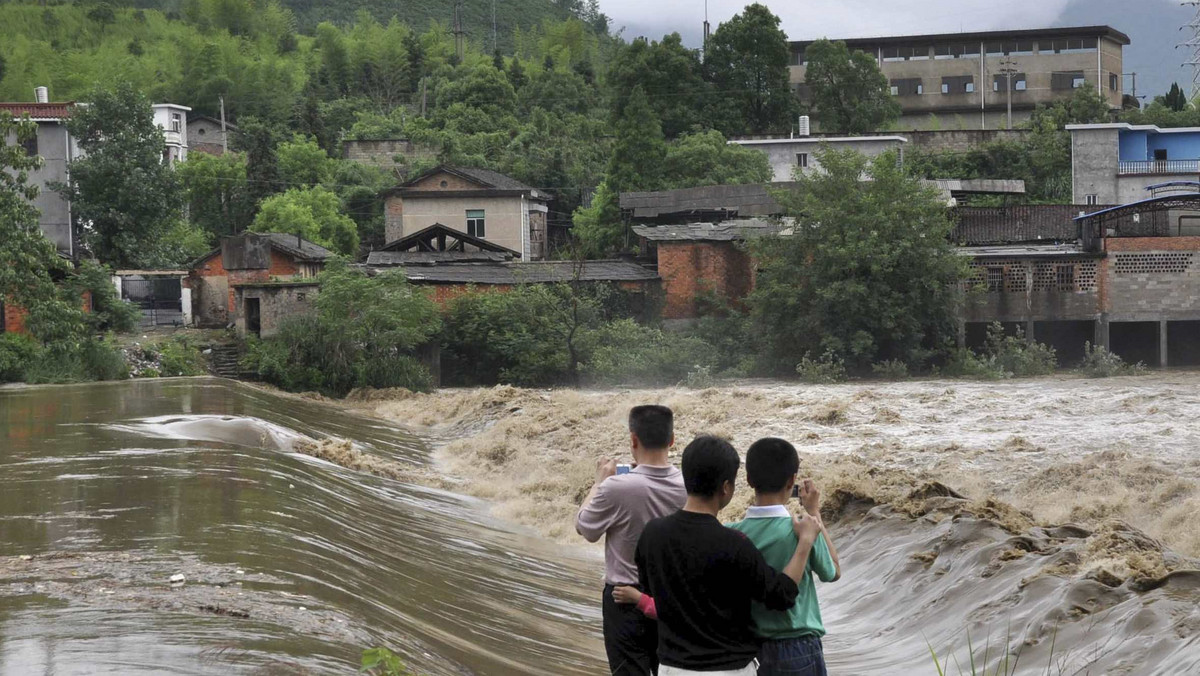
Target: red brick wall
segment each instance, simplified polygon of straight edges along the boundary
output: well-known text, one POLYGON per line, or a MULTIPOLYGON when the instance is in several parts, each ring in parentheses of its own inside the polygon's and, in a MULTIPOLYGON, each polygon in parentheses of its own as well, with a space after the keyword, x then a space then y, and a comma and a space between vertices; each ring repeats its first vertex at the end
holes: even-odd
POLYGON ((703 292, 712 292, 731 302, 740 301, 753 287, 753 268, 749 255, 730 242, 659 242, 658 247, 658 271, 663 280, 664 300, 663 317, 667 319, 684 319, 698 316, 696 297, 703 292))
POLYGON ((1200 251, 1200 237, 1190 237, 1170 237, 1106 238, 1104 242, 1105 250, 1111 252, 1139 252, 1152 251, 1175 252, 1195 252, 1200 251))
POLYGON ((5 323, 3 328, 5 332, 22 333, 26 333, 25 321, 28 313, 22 308, 11 303, 6 303, 4 315, 5 323))

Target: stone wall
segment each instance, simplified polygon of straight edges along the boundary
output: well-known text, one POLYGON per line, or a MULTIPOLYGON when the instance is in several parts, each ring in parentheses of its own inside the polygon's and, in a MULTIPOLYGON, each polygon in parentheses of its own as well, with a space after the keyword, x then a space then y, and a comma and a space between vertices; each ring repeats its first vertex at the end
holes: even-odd
POLYGON ((967 292, 962 319, 968 323, 1099 320, 1101 313, 1102 284, 1102 262, 1099 258, 1065 256, 1050 258, 977 259, 971 262, 971 275, 963 287, 967 292))
POLYGON ((414 161, 426 159, 433 160, 438 156, 435 149, 415 143, 407 139, 387 139, 365 140, 348 139, 342 142, 342 153, 344 159, 361 163, 384 167, 390 167, 411 165, 414 161))
POLYGON ((1086 129, 1071 131, 1072 150, 1073 204, 1087 204, 1089 195, 1094 195, 1097 204, 1124 204, 1118 184, 1119 150, 1118 129, 1086 129))
POLYGON ((1031 133, 1026 130, 982 129, 944 129, 940 130, 907 131, 897 134, 908 139, 906 149, 924 152, 965 152, 996 141, 1021 142, 1031 133))
POLYGON ((235 306, 235 325, 239 334, 245 335, 247 331, 245 307, 248 300, 258 299, 260 308, 260 336, 266 338, 276 335, 283 320, 289 317, 309 313, 320 288, 316 282, 268 283, 260 285, 236 286, 233 290, 235 306))

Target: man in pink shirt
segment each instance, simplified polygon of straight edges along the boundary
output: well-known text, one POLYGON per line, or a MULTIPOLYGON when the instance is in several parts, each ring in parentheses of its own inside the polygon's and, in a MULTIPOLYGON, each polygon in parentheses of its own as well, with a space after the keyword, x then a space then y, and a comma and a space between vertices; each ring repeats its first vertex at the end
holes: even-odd
POLYGON ((635 549, 646 523, 656 518, 673 514, 685 504, 687 497, 681 471, 670 464, 668 454, 674 440, 672 410, 663 406, 647 405, 633 408, 628 416, 634 465, 628 473, 617 475, 615 459, 602 460, 598 463, 596 481, 577 515, 575 530, 591 543, 605 536, 605 585, 602 602, 604 640, 611 674, 626 676, 644 676, 657 673, 658 661, 656 656, 658 637, 656 621, 646 617, 635 606, 618 604, 612 597, 613 586, 638 586, 639 576, 634 560, 635 549))

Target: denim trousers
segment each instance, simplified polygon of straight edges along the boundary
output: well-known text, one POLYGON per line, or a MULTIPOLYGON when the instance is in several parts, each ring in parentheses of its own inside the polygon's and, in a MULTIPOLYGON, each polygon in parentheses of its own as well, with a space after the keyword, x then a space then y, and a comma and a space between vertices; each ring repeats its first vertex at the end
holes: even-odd
POLYGON ((821 641, 819 637, 811 635, 792 639, 772 640, 764 642, 760 650, 758 676, 827 676, 821 641))

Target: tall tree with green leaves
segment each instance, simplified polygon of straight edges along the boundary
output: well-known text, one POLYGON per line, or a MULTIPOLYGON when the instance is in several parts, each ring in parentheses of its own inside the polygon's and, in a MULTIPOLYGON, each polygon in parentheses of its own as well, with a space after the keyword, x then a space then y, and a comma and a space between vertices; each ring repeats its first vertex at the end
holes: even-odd
POLYGON ((797 104, 789 82, 789 48, 786 35, 780 27, 780 19, 762 4, 755 3, 746 7, 742 13, 721 24, 710 38, 705 55, 704 67, 714 90, 710 100, 713 110, 712 118, 715 125, 727 134, 762 133, 789 129, 797 104))
POLYGON ((890 94, 889 82, 880 69, 875 57, 858 50, 851 51, 842 41, 818 40, 807 47, 805 81, 810 93, 812 109, 824 132, 859 134, 882 130, 898 119, 901 111, 900 106, 890 94))
POLYGON ((898 166, 894 152, 869 159, 855 152, 824 149, 817 154, 824 172, 801 175, 795 189, 776 194, 789 217, 796 219, 790 235, 759 239, 754 244, 758 265, 756 287, 748 299, 749 313, 767 362, 788 373, 808 354, 814 361, 828 352, 845 361, 848 367, 862 371, 883 360, 900 360, 912 366, 922 365, 939 351, 952 346, 956 330, 957 283, 965 273, 964 262, 949 242, 950 224, 942 197, 898 166))
POLYGON ((220 237, 240 233, 247 229, 252 219, 254 208, 247 180, 246 154, 233 152, 218 156, 195 152, 190 155, 188 161, 179 165, 177 171, 186 192, 189 218, 192 222, 206 231, 214 242, 220 237))
POLYGON ((774 174, 765 153, 739 145, 729 143, 718 130, 682 135, 668 146, 664 167, 667 188, 683 188, 714 185, 723 185, 770 182, 774 174))
POLYGON ((1185 109, 1188 105, 1188 101, 1186 96, 1178 83, 1173 83, 1166 95, 1162 97, 1162 103, 1172 110, 1177 112, 1185 109))
MULTIPOLYGON (((72 333, 71 326, 81 320, 79 309, 60 299, 53 278, 66 276, 70 267, 59 256, 53 243, 44 236, 38 225, 38 212, 31 203, 38 193, 38 187, 28 183, 28 173, 42 166, 39 156, 28 156, 22 144, 0 144, 0 303, 15 304, 29 313, 28 327, 41 339, 67 338, 72 333)), ((0 113, 0 140, 14 134, 19 142, 37 135, 37 124, 30 121, 16 121, 7 113, 0 113)))
POLYGON ((606 174, 606 180, 612 190, 619 192, 634 190, 658 190, 663 182, 663 163, 666 157, 667 149, 660 121, 650 105, 647 97, 641 87, 637 85, 631 93, 628 103, 616 127, 616 141, 606 174))
POLYGON ((251 228, 258 232, 274 232, 295 234, 343 255, 358 256, 359 237, 356 223, 342 212, 341 201, 335 193, 321 186, 310 188, 294 188, 264 200, 251 228))
POLYGON ((618 51, 606 74, 606 79, 612 103, 612 118, 615 123, 622 119, 636 89, 640 88, 661 123, 663 132, 667 137, 672 138, 703 123, 706 94, 708 86, 703 77, 702 68, 696 53, 682 44, 682 39, 678 33, 665 36, 660 43, 638 38, 618 51))
POLYGON ((285 189, 280 173, 276 148, 278 141, 276 130, 273 126, 253 118, 243 118, 240 122, 239 129, 233 137, 236 148, 246 154, 246 178, 252 203, 257 204, 268 197, 285 189))
POLYGON ((150 267, 187 262, 155 260, 164 250, 162 240, 182 221, 183 193, 174 169, 164 162, 164 133, 154 122, 150 103, 144 94, 126 82, 111 90, 97 89, 90 98, 89 105, 76 107, 67 128, 85 153, 70 164, 69 183, 57 187, 72 203, 73 216, 80 226, 84 241, 101 261, 117 267, 150 267))

